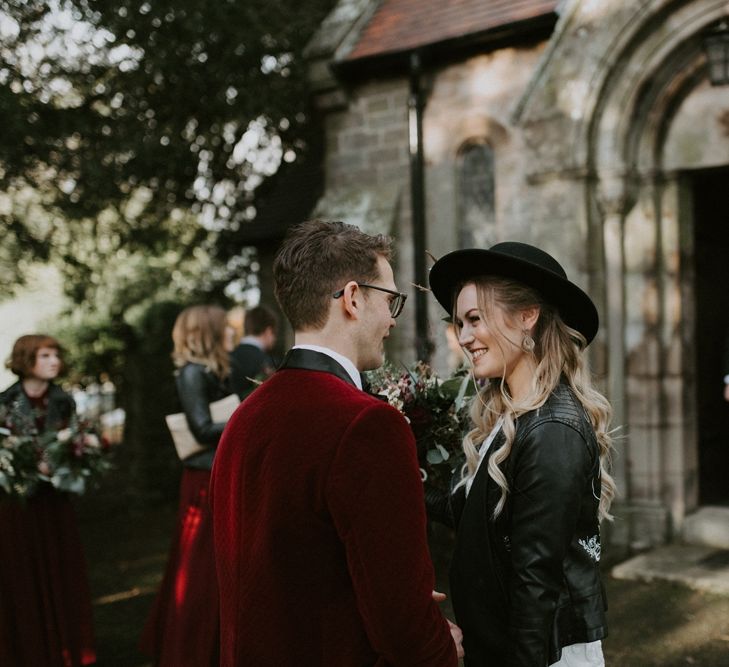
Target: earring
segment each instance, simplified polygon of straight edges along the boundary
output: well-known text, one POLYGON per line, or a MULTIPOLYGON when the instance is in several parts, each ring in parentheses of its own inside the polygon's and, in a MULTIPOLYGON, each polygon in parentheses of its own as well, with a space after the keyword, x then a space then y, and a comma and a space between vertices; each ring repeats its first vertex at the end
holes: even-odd
POLYGON ((533 352, 535 347, 535 343, 534 339, 530 336, 529 330, 525 329, 523 332, 524 335, 521 346, 524 351, 529 353, 533 352))

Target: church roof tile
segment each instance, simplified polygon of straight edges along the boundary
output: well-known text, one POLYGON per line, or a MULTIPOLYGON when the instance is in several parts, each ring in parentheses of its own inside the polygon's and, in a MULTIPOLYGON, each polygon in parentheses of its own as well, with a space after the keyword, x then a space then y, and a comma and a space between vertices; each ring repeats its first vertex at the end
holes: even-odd
POLYGON ((428 45, 469 36, 555 13, 559 0, 383 0, 361 33, 355 45, 345 59, 349 61, 411 50, 428 45))

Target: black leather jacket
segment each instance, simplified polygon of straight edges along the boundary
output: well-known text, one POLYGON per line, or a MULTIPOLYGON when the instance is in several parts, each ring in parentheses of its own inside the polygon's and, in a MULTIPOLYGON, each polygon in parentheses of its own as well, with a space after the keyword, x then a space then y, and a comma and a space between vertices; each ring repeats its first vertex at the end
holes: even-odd
MULTIPOLYGON (((502 466, 510 489, 504 509, 495 521, 492 514, 500 496, 500 487, 489 477, 486 462, 479 468, 467 498, 462 486, 450 498, 450 507, 458 532, 451 569, 451 593, 457 621, 464 633, 465 665, 481 667, 485 665, 544 667, 558 660, 563 646, 602 639, 607 634, 604 591, 599 574, 600 536, 597 515, 600 490, 598 443, 586 413, 568 386, 560 383, 543 407, 519 417, 512 452, 502 466)), ((495 452, 504 442, 503 432, 497 435, 490 452, 495 452)))
POLYGON ((193 363, 188 363, 176 373, 176 384, 182 408, 186 416, 189 427, 197 442, 204 445, 210 445, 209 449, 187 458, 182 462, 186 467, 209 470, 212 466, 215 449, 225 426, 225 422, 212 422, 209 404, 228 395, 231 391, 227 380, 221 380, 218 376, 201 364, 193 363))
MULTIPOLYGON (((44 416, 44 431, 56 431, 67 427, 76 408, 73 398, 56 384, 50 383, 48 390, 48 399, 47 410, 44 416)), ((10 406, 15 403, 22 412, 29 417, 33 415, 33 409, 23 389, 19 380, 0 394, 0 404, 10 406)))

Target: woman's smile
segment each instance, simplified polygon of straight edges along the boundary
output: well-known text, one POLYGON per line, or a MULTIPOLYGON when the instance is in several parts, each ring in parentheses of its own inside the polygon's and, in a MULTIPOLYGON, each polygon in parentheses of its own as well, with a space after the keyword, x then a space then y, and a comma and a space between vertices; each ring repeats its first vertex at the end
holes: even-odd
POLYGON ((461 290, 458 296, 455 312, 455 321, 460 343, 469 356, 473 367, 474 376, 480 380, 499 378, 503 378, 508 385, 511 396, 515 398, 529 392, 533 374, 533 366, 531 358, 522 348, 520 344, 524 334, 515 321, 516 316, 508 315, 503 308, 495 304, 490 314, 484 314, 478 299, 478 294, 475 284, 467 284, 461 290))

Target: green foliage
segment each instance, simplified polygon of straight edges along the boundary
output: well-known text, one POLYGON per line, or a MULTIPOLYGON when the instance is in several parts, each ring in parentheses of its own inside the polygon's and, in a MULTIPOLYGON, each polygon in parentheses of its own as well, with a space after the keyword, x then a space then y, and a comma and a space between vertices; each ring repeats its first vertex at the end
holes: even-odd
MULTIPOLYGON (((0 107, 5 131, 0 134, 0 220, 3 229, 0 268, 6 288, 21 281, 24 261, 50 259, 63 267, 68 293, 75 303, 95 301, 101 266, 120 253, 158 259, 172 248, 182 261, 214 248, 217 232, 234 229, 255 217, 256 188, 282 164, 295 161, 306 153, 309 117, 302 49, 334 0, 268 2, 256 0, 199 3, 182 0, 153 2, 96 0, 56 0, 51 3, 17 0, 2 4, 3 37, 0 41, 0 107), (30 190, 39 215, 29 215, 18 199, 30 190)), ((220 284, 232 277, 232 270, 209 257, 220 284)), ((234 270, 246 272, 248 264, 239 262, 234 270)))
POLYGON ((22 283, 27 267, 38 261, 53 263, 61 271, 68 310, 51 329, 68 348, 72 379, 110 373, 127 414, 123 479, 159 490, 176 466, 162 416, 177 409, 169 354, 171 325, 181 306, 202 301, 226 303, 225 286, 234 280, 242 291, 249 287, 256 254, 235 242, 236 230, 255 218, 260 197, 271 191, 269 178, 283 168, 295 166, 311 152, 318 131, 310 116, 303 48, 335 0, 221 0, 205 3, 188 0, 8 0, 0 4, 0 112, 4 126, 0 138, 0 298, 22 283))
POLYGON ((65 292, 75 307, 60 328, 79 331, 78 347, 92 343, 93 357, 116 351, 125 325, 132 326, 153 302, 163 300, 189 301, 221 297, 226 282, 240 278, 245 286, 253 254, 215 244, 220 232, 229 233, 255 216, 256 188, 282 165, 306 154, 309 123, 305 71, 300 52, 334 1, 330 0, 222 2, 73 0, 46 2, 16 0, 2 4, 3 37, 0 41, 0 104, 5 132, 0 133, 0 289, 6 292, 23 281, 24 268, 33 260, 51 261, 61 268, 65 292))
POLYGON ((390 404, 400 410, 409 423, 415 437, 422 475, 432 486, 445 490, 449 488, 451 476, 462 451, 461 444, 468 427, 469 420, 466 411, 466 399, 475 394, 475 387, 471 376, 463 369, 444 381, 425 362, 418 362, 410 369, 386 363, 380 368, 367 373, 371 391, 387 399, 390 404))
POLYGON ((74 414, 69 425, 60 431, 50 431, 38 432, 35 421, 35 414, 27 414, 16 404, 0 405, 0 488, 7 497, 23 500, 34 496, 42 484, 49 484, 57 490, 80 495, 85 493, 90 483, 96 482, 101 475, 112 468, 108 460, 109 448, 87 423, 78 420, 74 414))
POLYGON ((0 428, 0 486, 0 501, 3 497, 24 498, 33 494, 39 482, 37 469, 38 461, 36 437, 28 435, 14 435, 4 428, 0 428))
POLYGON ((122 374, 128 347, 134 336, 133 332, 127 324, 113 322, 109 318, 99 314, 84 312, 74 312, 61 317, 53 331, 54 335, 63 342, 68 362, 68 379, 72 382, 86 385, 89 378, 96 378, 104 374, 109 374, 117 384, 122 374))
POLYGON ((67 345, 73 368, 83 375, 99 375, 102 371, 111 374, 115 382, 119 382, 128 355, 136 347, 149 348, 152 340, 146 330, 152 320, 157 329, 153 339, 163 339, 167 349, 174 319, 164 318, 164 330, 154 321, 155 315, 174 303, 175 316, 184 305, 197 301, 217 301, 227 306, 225 298, 215 286, 208 255, 202 252, 183 260, 177 251, 171 250, 157 257, 149 257, 140 252, 128 255, 123 249, 98 268, 98 273, 89 276, 86 292, 95 295, 91 301, 83 301, 58 319, 54 331, 67 345))

